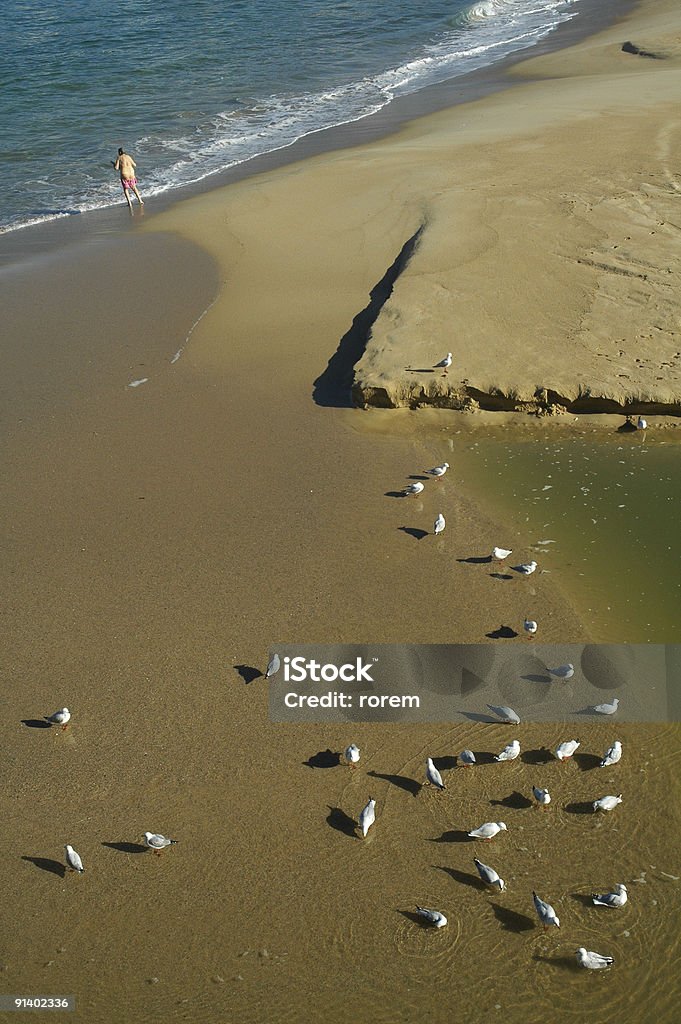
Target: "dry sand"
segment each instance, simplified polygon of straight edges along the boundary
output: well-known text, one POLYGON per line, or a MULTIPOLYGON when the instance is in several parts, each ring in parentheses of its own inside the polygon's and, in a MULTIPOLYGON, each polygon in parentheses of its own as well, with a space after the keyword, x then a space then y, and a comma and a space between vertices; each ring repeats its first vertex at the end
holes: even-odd
MULTIPOLYGON (((262 670, 274 642, 476 642, 501 625, 521 623, 529 596, 542 611, 544 641, 580 641, 586 632, 551 577, 536 575, 506 588, 458 563, 510 538, 516 551, 529 543, 519 527, 489 522, 459 490, 455 471, 414 501, 387 494, 448 455, 431 440, 364 431, 362 413, 337 406, 337 376, 353 363, 344 350, 328 375, 323 370, 388 269, 424 222, 421 246, 393 294, 400 307, 423 259, 436 261, 419 301, 430 317, 445 237, 467 290, 480 277, 497 217, 507 240, 493 261, 498 318, 508 320, 503 365, 529 357, 517 302, 506 301, 523 259, 541 264, 538 240, 561 224, 559 283, 525 294, 537 340, 541 323, 570 322, 578 300, 600 345, 610 344, 610 315, 635 316, 596 268, 576 263, 587 235, 599 250, 618 237, 636 204, 635 259, 661 263, 655 235, 643 251, 645 224, 674 185, 671 102, 679 65, 618 53, 624 39, 671 50, 678 43, 678 18, 647 27, 673 6, 650 2, 630 22, 569 52, 543 58, 536 72, 551 77, 415 123, 384 142, 318 157, 189 201, 108 250, 94 244, 86 266, 49 265, 30 280, 15 280, 11 370, 5 381, 3 676, 5 903, 13 918, 0 939, 3 991, 77 994, 80 1020, 94 1024, 132 1019, 249 1022, 323 1021, 353 1012, 364 1023, 465 1018, 473 1024, 500 1011, 509 1022, 563 1015, 606 1022, 621 1013, 643 1023, 673 1021, 678 999, 678 727, 619 725, 627 755, 616 771, 600 773, 593 763, 614 738, 609 722, 582 728, 583 762, 564 766, 530 753, 566 738, 560 725, 521 727, 527 760, 455 775, 445 795, 419 790, 425 757, 502 748, 508 728, 464 721, 439 726, 269 726, 262 670), (580 897, 620 880, 631 884, 631 906, 597 918, 580 897), (571 971, 573 951, 580 944, 616 955, 619 969, 604 977, 571 971), (498 867, 510 886, 505 898, 481 892, 472 873, 473 853, 498 867), (502 814, 510 832, 483 850, 461 840, 461 831, 502 814), (531 888, 559 908, 564 928, 547 937, 533 924, 531 888), (443 908, 451 922, 444 934, 423 931, 410 916, 416 902, 443 908), (313 767, 353 740, 365 751, 361 770, 313 767), (378 799, 378 822, 365 845, 352 835, 352 823, 370 793, 378 799), (581 814, 582 804, 614 788, 626 800, 612 817, 581 814), (66 702, 75 714, 67 733, 26 725, 66 702), (160 858, 135 851, 147 828, 181 840, 160 858), (521 797, 543 781, 553 790, 553 815, 529 809, 521 797), (85 875, 64 877, 58 863, 66 841, 82 853, 85 875), (441 510, 451 523, 441 538, 415 538, 441 510), (41 303, 35 312, 26 299, 38 280, 41 303), (466 271, 466 251, 483 261, 466 271), (658 184, 654 199, 639 182, 658 184)), ((410 337, 411 361, 434 361, 447 337, 420 326, 410 337)), ((465 303, 470 331, 456 332, 458 344, 496 334, 475 320, 472 289, 465 303)), ((660 287, 659 325, 670 329, 660 287)))

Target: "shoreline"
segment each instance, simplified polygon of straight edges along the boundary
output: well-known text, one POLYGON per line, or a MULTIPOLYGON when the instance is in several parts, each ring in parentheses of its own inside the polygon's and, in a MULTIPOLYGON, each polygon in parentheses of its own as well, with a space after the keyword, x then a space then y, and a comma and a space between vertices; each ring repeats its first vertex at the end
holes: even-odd
MULTIPOLYGON (((410 122, 510 87, 514 84, 513 69, 533 57, 568 47, 599 32, 605 27, 622 21, 638 4, 639 0, 592 0, 589 9, 560 24, 545 37, 530 48, 517 51, 493 64, 395 98, 379 111, 349 122, 321 129, 302 137, 289 146, 253 157, 242 163, 212 174, 198 182, 177 187, 152 198, 151 209, 146 211, 148 220, 171 209, 174 205, 229 185, 318 155, 377 141, 388 137, 410 122)), ((138 227, 139 223, 131 222, 121 225, 121 203, 24 227, 0 232, 0 273, 7 266, 104 236, 119 230, 124 236, 138 227)))

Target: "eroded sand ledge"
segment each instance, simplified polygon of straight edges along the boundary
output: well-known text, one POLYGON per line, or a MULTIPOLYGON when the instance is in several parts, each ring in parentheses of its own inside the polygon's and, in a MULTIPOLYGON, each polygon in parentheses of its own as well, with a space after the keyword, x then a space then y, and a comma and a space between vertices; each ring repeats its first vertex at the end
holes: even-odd
POLYGON ((355 367, 353 398, 358 406, 505 410, 539 414, 608 412, 681 415, 681 320, 678 293, 681 220, 681 121, 677 104, 681 89, 681 48, 677 31, 660 4, 656 19, 634 24, 638 48, 666 57, 652 62, 622 49, 622 28, 612 28, 581 47, 528 61, 514 71, 515 78, 537 78, 485 102, 463 107, 455 136, 448 137, 451 175, 431 186, 418 243, 370 329, 364 354, 355 367), (446 377, 433 366, 451 350, 454 359, 446 377))

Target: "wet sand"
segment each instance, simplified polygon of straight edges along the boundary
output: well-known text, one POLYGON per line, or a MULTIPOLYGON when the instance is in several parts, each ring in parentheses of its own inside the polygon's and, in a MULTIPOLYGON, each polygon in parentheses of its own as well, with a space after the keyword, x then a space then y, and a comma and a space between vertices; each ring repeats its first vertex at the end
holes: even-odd
MULTIPOLYGON (((85 260, 64 258, 5 276, 11 340, 4 382, 3 635, 6 885, 15 921, 0 940, 3 992, 75 994, 86 1024, 132 1018, 240 1022, 326 1020, 354 1009, 360 1021, 451 1020, 453 1004, 471 1023, 501 1012, 510 1022, 562 1015, 607 1021, 627 1012, 641 1021, 672 1021, 678 998, 678 833, 678 726, 617 725, 627 755, 617 768, 527 760, 454 773, 443 795, 420 789, 426 755, 449 760, 466 745, 479 752, 502 749, 508 727, 456 721, 443 725, 270 726, 263 669, 276 642, 479 642, 502 625, 521 625, 529 598, 541 609, 544 641, 581 641, 587 632, 553 576, 541 574, 500 587, 456 559, 486 554, 510 532, 519 555, 530 542, 519 525, 495 522, 476 508, 453 473, 412 499, 394 496, 414 476, 446 459, 449 450, 432 439, 367 430, 343 388, 363 322, 352 327, 444 183, 457 175, 455 135, 464 107, 417 122, 390 140, 305 161, 191 200, 136 233, 93 242, 85 260), (597 916, 579 897, 620 880, 630 885, 629 907, 597 916), (580 944, 617 956, 618 968, 607 974, 576 973, 569 958, 580 944), (510 890, 501 896, 481 892, 471 872, 474 854, 498 867, 510 890), (500 815, 510 832, 485 846, 461 841, 461 831, 500 815), (531 888, 556 906, 564 926, 546 937, 533 919, 531 888), (443 933, 424 930, 410 916, 416 903, 439 906, 451 921, 443 933), (623 806, 604 818, 580 813, 580 806, 609 790, 624 793, 623 806), (378 821, 364 844, 351 831, 369 793, 378 799, 378 821), (552 790, 554 809, 544 815, 513 795, 545 782, 552 790), (322 766, 352 740, 364 749, 361 769, 322 766), (158 858, 138 847, 147 828, 180 842, 158 858), (67 732, 37 727, 38 719, 67 703, 74 715, 67 732), (84 857, 85 875, 64 877, 60 857, 67 841, 84 857), (444 535, 431 536, 437 512, 448 516, 444 535)), ((564 740, 560 726, 526 725, 517 734, 528 753, 564 740)), ((582 729, 582 751, 599 757, 615 736, 610 722, 582 729)), ((588 73, 589 46, 578 51, 588 73)))

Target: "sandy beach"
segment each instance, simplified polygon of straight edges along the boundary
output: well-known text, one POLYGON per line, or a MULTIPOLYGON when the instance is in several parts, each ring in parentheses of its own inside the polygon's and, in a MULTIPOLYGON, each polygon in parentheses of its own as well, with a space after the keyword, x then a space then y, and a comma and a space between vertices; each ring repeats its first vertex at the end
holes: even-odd
POLYGON ((534 613, 547 644, 590 640, 592 624, 557 571, 495 581, 483 559, 500 543, 522 562, 536 557, 536 535, 473 497, 445 435, 410 409, 419 403, 463 407, 461 421, 481 416, 474 407, 551 411, 592 396, 605 408, 679 413, 681 362, 674 283, 679 271, 681 16, 672 0, 647 0, 623 21, 568 48, 516 64, 506 89, 411 122, 385 139, 314 156, 198 196, 120 231, 111 215, 97 236, 10 267, 0 278, 5 317, 2 620, 4 809, 8 924, 0 941, 2 992, 76 994, 78 1021, 107 1024, 127 1019, 297 1023, 353 1014, 363 1024, 493 1018, 673 1022, 679 1001, 678 724, 586 722, 580 727, 582 758, 563 764, 543 754, 565 738, 566 691, 557 691, 555 721, 518 726, 524 758, 465 771, 452 767, 458 751, 497 752, 510 738, 509 727, 457 717, 443 724, 276 725, 269 722, 265 665, 277 643, 523 643, 523 618, 534 613), (631 889, 628 907, 596 913, 588 896, 620 880, 631 889), (611 972, 575 971, 574 951, 580 944, 616 956, 611 972), (499 867, 509 892, 489 894, 477 882, 472 856, 499 867), (532 888, 556 907, 563 927, 544 935, 532 909, 532 888), (510 831, 489 843, 469 843, 464 831, 503 814, 510 831), (443 794, 421 788, 426 755, 439 759, 451 783, 443 794), (378 799, 377 823, 364 843, 352 831, 368 796, 378 799), (413 918, 416 903, 445 911, 449 929, 427 931, 413 918), (404 487, 446 460, 452 469, 415 496, 399 497, 404 487), (159 858, 139 845, 146 829, 180 840, 159 858), (584 805, 607 792, 624 794, 612 815, 583 814, 584 805), (61 867, 65 842, 79 850, 87 871, 79 877, 61 867), (352 380, 365 398, 409 408, 359 410, 350 404, 352 380), (66 732, 37 723, 63 704, 74 714, 66 732), (526 798, 538 783, 552 789, 552 811, 537 811, 526 798), (353 741, 364 751, 360 768, 351 771, 334 756, 353 741), (621 765, 597 766, 616 733, 626 749, 621 765), (426 371, 450 349, 457 365, 445 378, 426 371), (621 51, 627 39, 658 58, 621 51), (440 511, 448 528, 432 535, 440 511))

